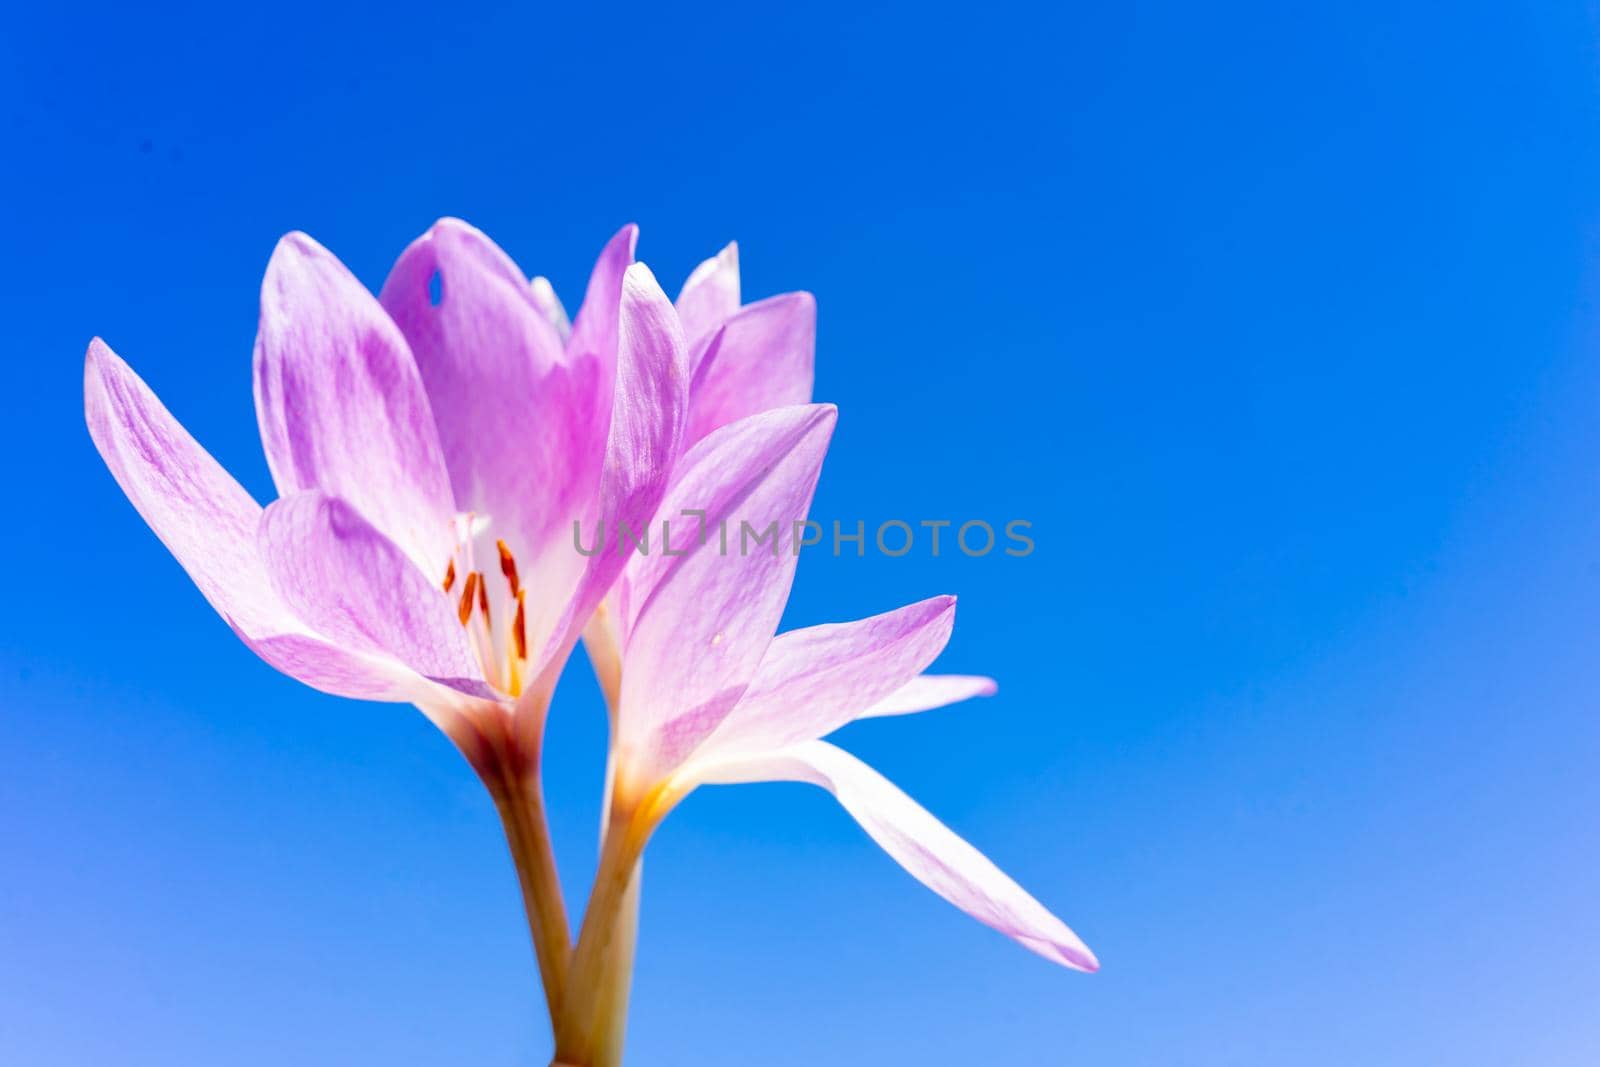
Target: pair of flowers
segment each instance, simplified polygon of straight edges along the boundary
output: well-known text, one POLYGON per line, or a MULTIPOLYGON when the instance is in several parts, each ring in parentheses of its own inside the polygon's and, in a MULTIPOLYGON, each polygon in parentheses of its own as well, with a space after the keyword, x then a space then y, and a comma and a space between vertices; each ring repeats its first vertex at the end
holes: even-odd
POLYGON ((642 852, 654 826, 699 784, 798 779, 827 788, 878 844, 919 880, 966 912, 1059 964, 1093 971, 1095 958, 1070 930, 992 864, 887 781, 823 737, 855 718, 916 712, 994 691, 988 678, 923 674, 951 635, 955 598, 937 597, 863 620, 774 634, 794 577, 793 520, 805 519, 835 421, 835 408, 811 403, 815 302, 800 292, 742 304, 735 246, 698 266, 673 303, 634 255, 636 228, 626 226, 603 249, 572 321, 545 279, 528 277, 479 230, 447 218, 406 248, 375 299, 331 253, 301 233, 280 240, 263 283, 253 382, 262 440, 279 498, 263 509, 190 436, 127 365, 97 338, 89 347, 85 385, 88 428, 109 469, 140 513, 239 637, 270 665, 326 693, 416 704, 460 749, 494 795, 520 875, 561 1062, 588 1065, 619 1060, 642 852), (579 639, 587 643, 613 724, 604 837, 593 893, 574 945, 554 869, 538 784, 543 726, 557 678, 579 639), (779 541, 771 550, 725 555, 703 539, 680 554, 638 554, 616 537, 589 556, 573 549, 573 524, 646 530, 690 509, 707 522, 778 519, 779 541))

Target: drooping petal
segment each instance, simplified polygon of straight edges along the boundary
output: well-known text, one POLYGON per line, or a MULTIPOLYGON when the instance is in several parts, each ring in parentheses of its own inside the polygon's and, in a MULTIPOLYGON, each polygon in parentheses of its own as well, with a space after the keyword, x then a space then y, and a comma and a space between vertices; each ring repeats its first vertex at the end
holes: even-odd
POLYGON ((994 679, 982 676, 925 674, 917 677, 855 716, 856 719, 903 715, 939 708, 976 697, 993 695, 998 689, 994 679))
POLYGON ((813 388, 816 316, 815 299, 807 292, 778 295, 749 305, 735 313, 691 355, 692 373, 689 441, 695 441, 727 422, 777 407, 810 402, 813 388))
POLYGON ((826 788, 881 847, 915 878, 963 911, 1047 959, 1070 968, 1091 972, 1098 969, 1098 960, 1074 932, 973 847, 865 763, 827 743, 815 740, 764 756, 696 764, 684 770, 702 784, 724 784, 765 781, 803 781, 826 788))
POLYGON ((545 646, 538 663, 551 664, 576 638, 629 560, 630 543, 614 534, 619 525, 641 534, 660 505, 681 449, 687 399, 687 350, 675 311, 646 265, 636 263, 626 269, 619 305, 617 370, 599 490, 590 518, 582 526, 592 531, 598 523, 604 531, 601 550, 585 559, 569 543, 553 556, 575 562, 582 567, 560 625, 539 641, 530 633, 530 647, 545 646))
POLYGON ((706 741, 696 758, 739 752, 765 752, 822 737, 859 716, 861 710, 902 688, 939 655, 949 640, 955 614, 955 597, 941 596, 855 622, 815 626, 778 635, 769 646, 741 700, 706 741))
POLYGON ((281 495, 317 488, 349 500, 426 570, 441 577, 454 545, 450 486, 434 418, 416 364, 402 334, 377 301, 333 255, 305 234, 293 233, 279 241, 263 282, 254 376, 258 418, 268 463, 281 495))
POLYGON ((494 693, 483 684, 481 670, 466 630, 443 591, 410 560, 401 549, 344 499, 313 490, 287 496, 271 504, 261 516, 257 537, 266 570, 276 590, 306 624, 341 645, 368 654, 393 657, 425 677, 471 695, 492 699, 494 693))
POLYGON ((830 405, 784 408, 735 423, 707 437, 687 454, 652 527, 658 538, 668 523, 673 537, 652 555, 634 557, 627 585, 628 602, 620 606, 625 639, 619 741, 621 762, 641 785, 675 767, 714 729, 743 693, 771 639, 789 593, 796 564, 795 525, 806 516, 837 413, 830 405), (693 510, 704 513, 704 527, 685 513, 693 510))
POLYGON ((530 291, 534 303, 564 343, 570 338, 572 325, 565 309, 549 280, 542 276, 535 276, 530 283, 530 291))
POLYGON ((741 288, 737 243, 731 241, 715 256, 704 261, 695 268, 686 281, 675 303, 693 352, 702 340, 740 308, 741 288))
MULTIPOLYGON (((571 524, 584 516, 594 498, 605 453, 609 413, 599 410, 599 361, 591 357, 568 360, 559 336, 540 310, 521 271, 488 237, 460 220, 443 219, 404 251, 384 286, 379 300, 406 336, 427 389, 454 490, 455 509, 487 518, 486 535, 491 557, 495 539, 507 542, 530 594, 525 604, 529 631, 543 636, 552 631, 581 563, 571 545, 571 524)), ((496 613, 514 610, 511 590, 497 579, 489 584, 496 613)))
POLYGON ((143 381, 97 337, 89 346, 85 369, 85 408, 89 432, 104 461, 132 504, 189 575, 204 596, 245 643, 276 668, 317 689, 355 699, 414 700, 414 683, 423 682, 398 665, 335 646, 305 625, 273 589, 256 546, 255 533, 262 509, 172 416, 143 381))

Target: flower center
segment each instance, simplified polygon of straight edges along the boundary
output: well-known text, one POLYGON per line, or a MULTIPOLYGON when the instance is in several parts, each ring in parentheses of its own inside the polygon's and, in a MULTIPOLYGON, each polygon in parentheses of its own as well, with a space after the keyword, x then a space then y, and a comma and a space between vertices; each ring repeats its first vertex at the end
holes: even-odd
POLYGON ((466 629, 488 684, 513 697, 519 696, 526 677, 528 660, 525 590, 520 584, 515 557, 503 539, 494 540, 501 580, 493 580, 477 566, 474 544, 489 527, 488 517, 466 514, 457 518, 457 548, 443 576, 442 586, 446 594, 457 595, 457 614, 462 626, 466 629))

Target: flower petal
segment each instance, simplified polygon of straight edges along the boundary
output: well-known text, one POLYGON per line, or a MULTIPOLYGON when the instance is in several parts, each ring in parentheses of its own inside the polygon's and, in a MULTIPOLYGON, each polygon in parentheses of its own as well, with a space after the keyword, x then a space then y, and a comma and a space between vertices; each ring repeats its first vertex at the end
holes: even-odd
POLYGON ((542 276, 535 276, 530 283, 530 292, 533 302, 564 343, 570 338, 572 326, 566 311, 549 280, 542 276))
POLYGON ((383 702, 399 702, 421 705, 437 701, 441 686, 421 676, 391 657, 365 654, 342 648, 308 632, 244 639, 247 646, 272 667, 318 690, 342 697, 383 702))
MULTIPOLYGON (((617 371, 599 492, 584 528, 614 531, 618 523, 633 531, 644 531, 661 502, 681 449, 687 394, 687 352, 677 315, 646 265, 634 264, 626 269, 619 305, 617 371)), ((558 553, 583 566, 574 593, 567 599, 562 621, 549 636, 538 662, 559 671, 562 651, 569 648, 627 564, 630 553, 619 537, 602 535, 603 547, 585 560, 569 543, 558 553)))
POLYGON ((583 301, 573 325, 567 349, 577 355, 587 354, 599 357, 606 368, 614 365, 617 348, 617 322, 624 275, 629 265, 633 263, 639 227, 629 223, 616 233, 603 249, 592 271, 583 301))
POLYGON ((958 908, 1052 962, 1089 973, 1099 968, 1097 959, 1072 930, 974 848, 865 763, 826 742, 813 741, 760 757, 713 762, 693 768, 696 782, 718 784, 766 781, 805 781, 827 789, 885 851, 918 880, 958 908))
POLYGON ((675 303, 692 348, 740 308, 740 278, 737 243, 731 241, 715 256, 700 263, 687 279, 675 303))
POLYGON ((815 626, 780 634, 772 641, 741 700, 705 743, 697 757, 738 752, 765 752, 821 737, 855 719, 863 709, 902 688, 939 655, 949 640, 955 615, 955 597, 941 596, 855 622, 815 626))
POLYGON ((489 699, 495 694, 483 684, 480 667, 466 630, 442 590, 391 541, 344 499, 314 490, 283 497, 263 512, 257 536, 265 566, 275 589, 305 622, 341 645, 366 654, 393 657, 423 676, 465 693, 489 699))
POLYGON ((453 548, 451 492, 437 431, 422 380, 402 334, 375 299, 333 255, 305 234, 293 233, 280 240, 264 278, 255 359, 255 388, 258 418, 268 463, 281 495, 316 488, 349 500, 431 574, 442 575, 453 548))
POLYGON ((273 589, 256 546, 255 533, 262 509, 172 416, 143 381, 97 337, 89 346, 85 369, 85 416, 94 444, 132 504, 197 585, 204 596, 245 643, 276 668, 317 689, 348 697, 381 700, 414 700, 415 683, 426 684, 397 664, 341 649, 311 631, 273 589))
POLYGON ((901 715, 930 710, 976 697, 993 695, 997 690, 997 683, 992 679, 985 676, 924 674, 912 679, 899 689, 856 715, 856 719, 901 715))
POLYGON ((837 413, 832 406, 817 405, 780 409, 737 422, 707 437, 686 455, 653 527, 664 542, 663 523, 677 526, 670 542, 651 555, 634 557, 627 584, 627 603, 620 606, 625 645, 619 730, 620 760, 637 784, 646 784, 675 767, 710 733, 740 698, 770 642, 789 593, 796 564, 795 525, 806 516, 837 413), (704 526, 683 516, 689 508, 704 512, 704 526))
MULTIPOLYGON (((599 409, 600 363, 594 356, 576 356, 570 364, 559 337, 535 303, 532 290, 519 269, 488 237, 460 220, 443 219, 401 254, 379 298, 407 339, 425 383, 453 485, 456 510, 487 517, 486 546, 492 560, 495 540, 505 540, 531 593, 526 602, 528 634, 537 643, 549 637, 583 566, 569 539, 573 521, 584 518, 595 497, 605 450, 609 413, 599 409)), ((490 585, 495 612, 514 610, 508 586, 497 580, 490 585)))
POLYGON ((688 440, 692 443, 718 427, 740 418, 782 406, 810 402, 813 388, 816 318, 816 302, 810 293, 798 292, 779 295, 748 305, 729 318, 718 331, 707 337, 692 356, 691 412, 688 440))

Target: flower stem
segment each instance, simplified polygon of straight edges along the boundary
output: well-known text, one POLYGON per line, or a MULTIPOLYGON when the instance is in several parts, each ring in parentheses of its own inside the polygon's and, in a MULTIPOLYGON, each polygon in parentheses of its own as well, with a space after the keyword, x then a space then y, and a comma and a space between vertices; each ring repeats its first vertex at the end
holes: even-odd
POLYGON ((537 763, 513 758, 511 752, 497 746, 496 757, 488 766, 479 769, 501 817, 521 889, 552 1027, 557 1025, 571 951, 570 932, 544 808, 537 763))
POLYGON ((604 1048, 613 1056, 620 1056, 620 1025, 600 1014, 605 1007, 615 1012, 625 1010, 627 985, 632 967, 619 965, 625 960, 631 963, 637 896, 636 867, 650 828, 648 822, 635 819, 630 811, 614 812, 602 846, 600 862, 572 961, 556 1030, 556 1060, 561 1063, 589 1067, 605 1067, 606 1062, 598 1058, 604 1048), (608 1037, 615 1028, 615 1041, 608 1037))
POLYGON ((635 864, 617 916, 615 935, 606 954, 595 1014, 599 1025, 591 1067, 619 1067, 622 1058, 637 939, 642 870, 642 859, 635 864))
MULTIPOLYGON (((637 937, 642 859, 636 862, 616 916, 613 937, 604 953, 594 1015, 598 1027, 590 1067, 617 1067, 621 1065, 637 937)), ((610 728, 600 834, 602 850, 611 827, 616 780, 617 739, 621 681, 621 658, 615 621, 607 604, 602 603, 584 631, 584 641, 604 697, 610 728)))

